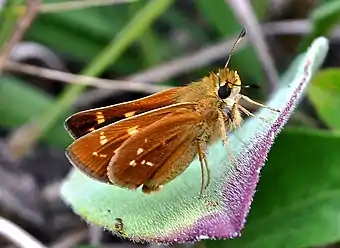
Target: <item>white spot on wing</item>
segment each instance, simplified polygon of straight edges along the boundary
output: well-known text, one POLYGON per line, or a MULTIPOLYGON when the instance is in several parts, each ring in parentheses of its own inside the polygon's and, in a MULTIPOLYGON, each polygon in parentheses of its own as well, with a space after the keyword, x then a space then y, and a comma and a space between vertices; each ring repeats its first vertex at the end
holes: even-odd
POLYGON ((146 162, 146 165, 151 166, 149 167, 153 166, 153 163, 150 162, 146 162))
POLYGON ((100 144, 103 145, 107 143, 108 141, 107 137, 104 135, 104 131, 100 132, 100 138, 99 136, 100 140, 100 144))
POLYGON ((105 118, 102 112, 101 111, 97 111, 99 112, 96 112, 97 123, 100 124, 104 122, 105 122, 105 118))
POLYGON ((132 127, 128 129, 127 128, 127 132, 130 134, 128 135, 133 135, 137 133, 138 131, 138 125, 133 127, 132 127))
POLYGON ((93 152, 92 155, 97 157, 98 156, 102 158, 108 157, 107 156, 107 154, 100 154, 97 152, 93 152))
POLYGON ((128 112, 123 115, 127 118, 131 117, 135 115, 136 111, 130 111, 132 112, 128 112))
POLYGON ((137 165, 138 164, 134 161, 136 160, 131 160, 133 161, 130 161, 129 165, 133 167, 137 165))
POLYGON ((142 148, 138 148, 137 153, 137 155, 139 155, 145 150, 142 148))
POLYGON ((103 145, 107 143, 108 141, 108 139, 104 138, 106 139, 101 139, 100 142, 101 145, 103 145))

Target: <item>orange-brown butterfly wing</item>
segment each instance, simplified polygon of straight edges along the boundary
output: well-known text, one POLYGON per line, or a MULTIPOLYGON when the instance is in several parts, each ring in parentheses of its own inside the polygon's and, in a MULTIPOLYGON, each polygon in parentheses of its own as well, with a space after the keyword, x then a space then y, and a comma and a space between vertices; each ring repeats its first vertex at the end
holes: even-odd
MULTIPOLYGON (((178 149, 181 149, 182 144, 190 141, 193 142, 197 135, 195 127, 201 120, 201 116, 189 109, 179 109, 151 125, 142 131, 133 136, 124 142, 116 152, 111 161, 108 170, 108 176, 113 184, 126 188, 135 189, 144 184, 147 184, 152 179, 154 174, 161 168, 178 149)), ((184 161, 187 163, 192 161, 184 161)))
POLYGON ((186 170, 186 169, 194 159, 198 153, 197 142, 197 134, 194 127, 186 133, 185 139, 178 146, 173 149, 171 154, 163 164, 149 179, 143 186, 142 190, 146 193, 150 193, 157 190, 164 185, 168 183, 174 179, 186 170))
POLYGON ((92 109, 79 112, 71 116, 66 120, 64 125, 66 129, 73 138, 76 139, 100 128, 116 122, 120 120, 146 112, 152 110, 171 105, 172 104, 177 103, 177 99, 182 93, 183 87, 177 87, 157 93, 140 99, 123 103, 105 107, 92 109))
POLYGON ((148 127, 150 125, 154 123, 178 109, 189 109, 193 110, 196 105, 195 103, 180 103, 155 110, 126 119, 120 121, 94 131, 74 141, 66 150, 66 155, 72 164, 91 178, 104 182, 108 182, 107 173, 107 168, 111 159, 114 154, 115 150, 119 148, 122 144, 122 143, 148 127))

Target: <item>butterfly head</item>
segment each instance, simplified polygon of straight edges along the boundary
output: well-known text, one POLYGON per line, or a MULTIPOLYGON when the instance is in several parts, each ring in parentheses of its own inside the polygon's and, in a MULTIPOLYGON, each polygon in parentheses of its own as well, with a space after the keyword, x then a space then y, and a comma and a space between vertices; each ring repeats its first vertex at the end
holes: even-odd
POLYGON ((217 83, 218 87, 217 91, 219 98, 223 100, 229 98, 234 98, 238 96, 240 92, 241 88, 241 80, 237 72, 238 71, 231 70, 227 68, 223 68, 222 70, 221 68, 217 76, 217 83))
POLYGON ((232 70, 228 68, 229 63, 233 52, 236 46, 242 39, 246 34, 246 30, 247 29, 243 28, 240 33, 238 37, 233 45, 224 68, 219 70, 218 77, 218 97, 223 100, 228 99, 235 101, 239 94, 241 89, 241 81, 237 71, 232 70))

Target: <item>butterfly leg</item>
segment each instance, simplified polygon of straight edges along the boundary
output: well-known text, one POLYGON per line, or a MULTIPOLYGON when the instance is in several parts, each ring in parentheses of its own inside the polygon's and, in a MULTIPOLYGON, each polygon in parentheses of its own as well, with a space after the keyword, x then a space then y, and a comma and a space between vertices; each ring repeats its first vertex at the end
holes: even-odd
POLYGON ((200 141, 197 141, 197 151, 201 167, 201 187, 200 196, 204 195, 203 194, 204 189, 206 189, 210 183, 210 170, 208 166, 206 155, 201 146, 200 141), (207 172, 207 180, 205 184, 204 180, 205 176, 204 173, 205 169, 207 172))
POLYGON ((248 116, 250 116, 258 118, 267 123, 270 123, 270 121, 260 116, 256 115, 252 113, 248 110, 242 106, 240 105, 238 105, 238 108, 248 116))
POLYGON ((204 177, 205 179, 204 173, 204 169, 203 154, 199 144, 199 140, 197 143, 197 147, 198 155, 200 163, 201 169, 201 185, 200 194, 201 198, 203 196, 204 184, 204 177))
POLYGON ((205 163, 205 167, 207 172, 207 179, 205 187, 205 189, 209 186, 210 182, 210 170, 208 164, 206 155, 204 151, 203 152, 203 159, 205 163))
POLYGON ((269 109, 276 112, 280 112, 280 110, 276 109, 270 107, 255 101, 244 95, 240 95, 241 98, 250 103, 261 107, 269 109))
POLYGON ((228 152, 231 162, 235 164, 236 166, 236 161, 230 148, 228 142, 228 137, 226 123, 226 119, 223 113, 219 111, 218 113, 219 113, 220 131, 222 139, 222 140, 224 144, 227 148, 228 152))

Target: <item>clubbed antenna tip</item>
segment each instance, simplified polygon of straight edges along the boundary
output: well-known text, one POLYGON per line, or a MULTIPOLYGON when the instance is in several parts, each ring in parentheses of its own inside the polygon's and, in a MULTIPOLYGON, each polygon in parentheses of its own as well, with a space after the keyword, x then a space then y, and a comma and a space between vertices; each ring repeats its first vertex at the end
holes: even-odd
POLYGON ((247 32, 246 29, 247 28, 243 28, 240 33, 237 39, 233 45, 233 46, 228 57, 227 61, 225 65, 225 67, 227 67, 230 61, 231 57, 232 54, 237 44, 241 41, 243 37, 245 37, 247 32))

